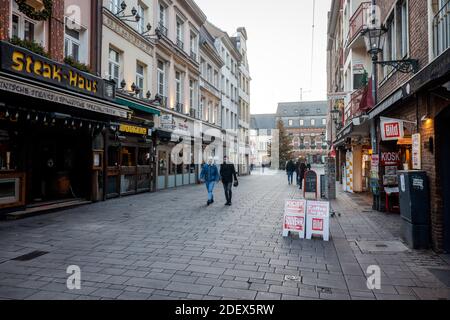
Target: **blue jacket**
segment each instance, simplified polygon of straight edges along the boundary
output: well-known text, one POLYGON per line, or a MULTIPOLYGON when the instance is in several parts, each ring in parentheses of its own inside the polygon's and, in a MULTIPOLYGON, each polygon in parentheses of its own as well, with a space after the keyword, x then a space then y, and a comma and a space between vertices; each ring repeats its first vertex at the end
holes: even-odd
POLYGON ((204 164, 202 167, 200 178, 206 182, 220 181, 219 180, 220 178, 217 166, 216 165, 212 165, 204 164))

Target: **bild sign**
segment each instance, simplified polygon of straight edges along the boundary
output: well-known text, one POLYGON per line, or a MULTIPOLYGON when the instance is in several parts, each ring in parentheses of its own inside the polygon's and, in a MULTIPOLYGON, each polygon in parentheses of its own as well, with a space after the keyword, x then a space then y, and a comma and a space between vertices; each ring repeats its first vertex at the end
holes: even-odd
POLYGON ((1 69, 5 71, 33 79, 59 87, 85 94, 91 96, 113 100, 115 94, 114 85, 100 78, 74 68, 65 64, 58 63, 47 58, 36 54, 24 48, 18 47, 6 42, 0 42, 1 69))
POLYGON ((381 127, 381 132, 382 140, 385 141, 400 140, 398 139, 404 138, 404 136, 403 121, 394 119, 382 118, 381 119, 380 123, 381 127))

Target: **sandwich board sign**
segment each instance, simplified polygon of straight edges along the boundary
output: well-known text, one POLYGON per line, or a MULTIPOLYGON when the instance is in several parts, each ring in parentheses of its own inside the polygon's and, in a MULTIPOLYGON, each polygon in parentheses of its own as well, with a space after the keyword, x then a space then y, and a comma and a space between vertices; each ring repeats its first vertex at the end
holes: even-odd
POLYGON ((285 209, 283 221, 283 237, 288 237, 290 232, 295 232, 299 234, 299 238, 304 239, 305 237, 305 226, 306 214, 305 216, 306 208, 306 200, 285 200, 285 209))
POLYGON ((306 226, 307 224, 306 233, 306 239, 312 239, 312 236, 321 236, 324 241, 329 241, 329 224, 330 210, 330 206, 329 202, 319 201, 307 201, 306 212, 307 217, 306 226))
POLYGON ((313 199, 317 200, 318 192, 318 180, 317 173, 314 171, 310 170, 305 173, 304 182, 304 198, 307 199, 313 199))

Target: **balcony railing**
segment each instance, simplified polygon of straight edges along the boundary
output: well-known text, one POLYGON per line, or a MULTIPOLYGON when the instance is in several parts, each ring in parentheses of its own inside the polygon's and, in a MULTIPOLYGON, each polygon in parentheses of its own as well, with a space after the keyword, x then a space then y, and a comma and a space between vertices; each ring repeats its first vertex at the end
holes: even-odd
POLYGON ((175 110, 180 113, 184 113, 184 105, 181 103, 177 102, 176 105, 175 110))
POLYGON ((345 109, 346 109, 345 118, 345 124, 347 124, 354 118, 362 114, 362 112, 360 108, 360 104, 363 97, 364 92, 366 88, 366 86, 364 86, 359 89, 354 91, 350 96, 350 100, 349 103, 345 109))
POLYGON ((178 48, 182 50, 184 49, 184 43, 179 39, 177 39, 176 43, 178 48))
POLYGON ((168 35, 168 30, 161 21, 160 23, 159 21, 159 25, 158 27, 161 33, 162 34, 167 37, 168 35))
POLYGON ((191 51, 190 54, 191 59, 195 61, 197 61, 197 54, 193 51, 191 51))
POLYGON ((366 13, 367 9, 371 6, 371 2, 364 2, 360 4, 360 5, 352 16, 349 21, 349 27, 348 42, 346 43, 351 43, 361 32, 363 29, 367 24, 367 17, 366 13))
POLYGON ((439 55, 443 52, 450 47, 450 1, 446 1, 448 2, 444 5, 435 16, 433 19, 433 37, 434 45, 433 43, 435 57, 439 55))
POLYGON ((190 108, 190 116, 194 118, 197 118, 197 110, 193 108, 190 108))

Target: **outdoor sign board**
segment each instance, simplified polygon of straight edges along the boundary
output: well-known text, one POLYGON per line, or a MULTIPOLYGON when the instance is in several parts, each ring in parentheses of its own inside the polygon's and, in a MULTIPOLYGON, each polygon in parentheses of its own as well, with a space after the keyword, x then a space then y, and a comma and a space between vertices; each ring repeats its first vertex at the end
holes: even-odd
POLYGON ((306 239, 312 239, 312 236, 321 236, 324 241, 329 241, 329 224, 330 210, 330 206, 329 202, 319 201, 307 201, 307 205, 306 214, 307 217, 306 222, 306 239))
POLYGON ((400 163, 400 152, 396 151, 392 151, 394 152, 381 152, 381 162, 382 166, 398 166, 400 163))
POLYGON ((403 121, 395 119, 383 118, 382 116, 380 119, 381 132, 382 140, 385 141, 389 141, 398 140, 404 138, 404 134, 403 121))
POLYGON ((417 170, 421 170, 421 135, 418 133, 412 135, 412 169, 417 170))
POLYGON ((115 96, 114 84, 88 73, 84 72, 65 64, 59 63, 45 57, 36 54, 26 49, 11 44, 3 41, 0 44, 1 70, 52 85, 91 96, 110 100, 114 100, 115 96))
POLYGON ((306 198, 314 195, 314 199, 317 199, 317 195, 318 189, 317 191, 318 186, 318 182, 317 173, 314 171, 310 170, 305 173, 304 184, 304 197, 306 198))
POLYGON ((295 232, 299 234, 299 238, 304 239, 305 237, 306 204, 306 200, 285 200, 285 209, 283 221, 283 237, 287 237, 289 234, 289 232, 295 232))

